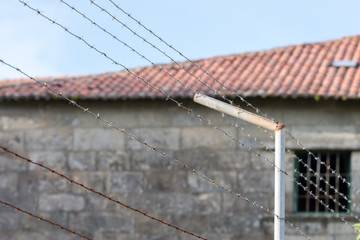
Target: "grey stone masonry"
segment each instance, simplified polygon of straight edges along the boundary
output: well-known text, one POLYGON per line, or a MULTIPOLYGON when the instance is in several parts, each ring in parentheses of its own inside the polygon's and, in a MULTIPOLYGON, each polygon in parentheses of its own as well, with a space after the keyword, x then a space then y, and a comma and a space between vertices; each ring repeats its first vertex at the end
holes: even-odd
MULTIPOLYGON (((165 153, 165 157, 122 133, 110 128, 87 114, 61 101, 38 102, 34 101, 4 102, 0 104, 0 144, 22 155, 62 173, 70 178, 151 215, 209 239, 233 240, 252 239, 273 240, 273 216, 253 205, 259 204, 265 209, 273 210, 274 168, 270 162, 274 162, 274 137, 268 132, 238 120, 234 123, 219 113, 200 106, 184 98, 182 102, 206 119, 202 121, 168 102, 156 100, 116 101, 109 102, 91 101, 81 103, 111 122, 165 153), (245 201, 211 183, 212 179, 225 188, 248 198, 250 202, 245 201), (188 169, 175 162, 187 164, 188 169), (217 126, 209 125, 207 119, 217 126), (193 169, 200 173, 196 176, 193 169)), ((170 240, 195 239, 185 234, 151 220, 71 183, 48 171, 14 157, 5 152, 0 152, 0 200, 10 203, 98 240, 170 240)), ((252 103, 287 126, 288 130, 311 150, 351 150, 351 181, 350 196, 352 203, 350 209, 356 216, 360 216, 360 106, 360 101, 266 98, 262 99, 250 99, 252 103)), ((294 152, 303 148, 287 136, 286 169, 286 215, 288 220, 297 225, 312 239, 325 240, 355 239, 355 234, 350 225, 358 221, 350 215, 295 213, 294 152), (342 217, 349 223, 344 224, 342 217)), ((66 240, 75 239, 72 235, 0 204, 0 240, 11 240, 66 240)), ((288 223, 286 229, 286 240, 304 239, 288 223)))

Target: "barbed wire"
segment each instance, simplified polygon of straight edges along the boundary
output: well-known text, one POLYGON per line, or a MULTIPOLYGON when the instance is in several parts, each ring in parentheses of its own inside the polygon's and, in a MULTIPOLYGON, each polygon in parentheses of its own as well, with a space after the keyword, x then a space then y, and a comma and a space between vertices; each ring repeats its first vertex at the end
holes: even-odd
POLYGON ((89 108, 83 107, 73 100, 72 100, 48 86, 46 82, 44 83, 32 77, 24 72, 20 69, 0 59, 0 62, 24 75, 42 86, 57 96, 67 101, 72 105, 81 109, 85 113, 92 115, 96 119, 106 124, 107 126, 112 128, 132 139, 138 142, 150 150, 159 154, 164 158, 170 160, 177 165, 191 172, 198 177, 215 186, 223 191, 240 199, 250 204, 250 205, 260 209, 264 212, 284 221, 297 232, 306 239, 310 239, 299 227, 284 217, 279 216, 269 209, 253 201, 239 193, 235 192, 229 188, 227 188, 223 185, 219 184, 213 179, 198 171, 192 168, 186 164, 176 159, 171 157, 166 153, 149 144, 146 140, 143 140, 136 136, 128 132, 124 129, 122 129, 116 126, 111 122, 101 117, 99 113, 95 113, 89 110, 89 108))
MULTIPOLYGON (((78 40, 82 40, 92 48, 94 47, 90 45, 80 37, 76 35, 71 32, 66 28, 59 24, 47 17, 43 15, 38 11, 36 12, 54 23, 60 26, 66 31, 78 38, 80 39, 78 40)), ((147 85, 160 92, 162 90, 158 89, 157 89, 147 82, 146 81, 147 85)), ((108 56, 104 53, 100 51, 95 48, 96 52, 97 51, 106 57, 108 56)), ((222 130, 216 127, 216 126, 212 126, 215 128, 221 131, 223 131, 222 130)), ((178 105, 182 103, 180 103, 175 100, 175 104, 176 102, 178 105)), ((228 136, 230 136, 225 132, 223 133, 228 136)), ((108 57, 111 60, 115 63, 114 60, 108 57)), ((274 164, 270 162, 273 166, 275 166, 274 164)), ((253 150, 251 148, 247 150, 253 150)), ((237 140, 233 138, 231 138, 234 140, 237 140)), ((180 80, 174 79, 178 81, 180 80)), ((122 66, 125 68, 127 67, 122 66)), ((171 75, 168 76, 172 77, 171 75)), ((21 1, 20 1, 20 2, 24 3, 21 1)), ((92 22, 93 24, 95 23, 93 22, 92 22)), ((137 78, 139 78, 138 75, 137 78)), ((200 117, 199 114, 198 117, 200 117)), ((243 143, 242 146, 244 146, 243 143)), ((34 10, 36 9, 31 9, 34 10)), ((104 30, 103 28, 102 30, 104 30)), ((128 70, 127 68, 126 70, 128 70)), ((188 108, 187 110, 189 110, 188 108)), ((238 140, 237 142, 239 142, 238 140)), ((286 173, 285 171, 284 173, 286 173)), ((74 11, 74 8, 73 9, 74 11)))
MULTIPOLYGON (((219 94, 219 93, 204 82, 201 81, 200 78, 195 77, 194 75, 163 51, 150 42, 146 39, 134 31, 125 24, 119 20, 100 5, 96 4, 94 0, 89 1, 102 11, 106 13, 123 26, 130 31, 136 36, 140 38, 154 48, 162 53, 178 66, 204 85, 209 89, 214 91, 215 95, 220 95, 223 99, 227 101, 231 104, 234 105, 232 100, 229 99, 224 95, 219 94)), ((358 217, 353 215, 348 208, 347 208, 335 199, 330 195, 325 192, 322 188, 317 186, 314 182, 310 180, 310 184, 323 193, 331 199, 343 209, 348 213, 355 217, 360 221, 358 217)), ((173 77, 171 74, 159 67, 150 60, 145 57, 138 52, 134 49, 130 47, 130 49, 145 59, 160 70, 164 72, 174 79, 183 86, 191 89, 194 93, 198 91, 192 88, 188 85, 183 84, 181 81, 173 77)), ((320 181, 324 181, 326 185, 330 186, 330 189, 332 189, 337 193, 343 197, 347 202, 351 203, 349 199, 345 195, 341 193, 329 183, 322 177, 320 177, 320 181)), ((111 35, 113 38, 118 40, 118 38, 101 27, 97 25, 94 21, 90 20, 93 24, 97 26, 105 32, 111 35)), ((309 166, 300 159, 294 155, 305 167, 309 168, 309 166)), ((299 176, 304 178, 306 181, 305 177, 294 168, 294 172, 299 174, 299 176)), ((76 9, 75 9, 65 2, 65 4, 71 8, 79 13, 76 9)), ((129 47, 125 42, 119 41, 128 47, 129 47)), ((335 171, 328 166, 327 166, 333 173, 335 171)), ((314 172, 315 176, 317 173, 310 168, 310 171, 314 172)), ((89 20, 83 13, 80 13, 84 17, 89 20)), ((258 107, 255 112, 259 113, 258 107)), ((233 126, 238 127, 236 122, 233 126)), ((222 116, 226 118, 223 112, 222 116)), ((273 138, 272 134, 268 134, 272 137, 273 138)), ((60 1, 64 3, 63 0, 60 1)), ((131 17, 131 15, 128 16, 131 17)), ((340 176, 340 174, 337 175, 340 176)))
POLYGON ((36 215, 30 212, 23 209, 18 206, 13 205, 10 203, 0 200, 0 204, 2 204, 8 207, 12 208, 29 216, 37 219, 37 220, 45 222, 56 227, 57 227, 62 230, 70 233, 73 235, 75 235, 83 239, 90 240, 94 240, 96 239, 92 238, 85 236, 87 235, 81 234, 71 229, 50 220, 46 219, 41 216, 36 215))
MULTIPOLYGON (((268 118, 268 114, 262 112, 259 108, 255 107, 245 99, 223 83, 222 83, 209 73, 202 68, 194 61, 190 59, 158 35, 139 21, 113 1, 109 0, 117 9, 127 16, 152 35, 162 42, 167 46, 176 52, 185 59, 211 78, 225 89, 229 91, 237 97, 249 107, 250 107, 258 113, 264 117, 268 118)), ((323 165, 329 169, 332 173, 337 174, 337 177, 350 186, 352 184, 344 178, 338 173, 329 166, 328 166, 322 161, 317 157, 308 149, 296 138, 287 131, 285 132, 300 146, 310 154, 318 161, 323 165)), ((182 69, 186 70, 186 68, 178 63, 172 58, 168 56, 165 52, 161 50, 153 44, 149 42, 143 37, 139 35, 127 26, 122 21, 117 21, 136 35, 169 58, 170 60, 176 64, 182 69)), ((218 94, 220 93, 214 89, 210 88, 206 83, 205 86, 214 91, 215 95, 219 95, 220 96, 231 104, 234 105, 232 100, 228 99, 225 95, 218 94)), ((108 12, 108 11, 99 5, 95 4, 95 0, 90 0, 90 2, 108 14, 114 19, 116 19, 116 17, 108 12)), ((276 121, 272 116, 271 119, 272 121, 276 121)), ((187 71, 191 75, 197 79, 197 78, 187 71)))
MULTIPOLYGON (((258 108, 254 106, 243 97, 224 84, 222 83, 207 71, 205 70, 194 61, 187 57, 178 50, 168 43, 158 35, 144 25, 138 20, 134 18, 131 14, 122 9, 118 4, 111 0, 108 1, 112 3, 112 4, 124 14, 134 21, 152 35, 162 42, 167 46, 176 52, 182 57, 192 64, 199 70, 201 71, 223 87, 225 89, 229 91, 234 95, 237 97, 249 107, 251 108, 264 117, 268 118, 268 114, 264 113, 258 108)), ((225 95, 221 95, 217 90, 210 88, 208 89, 213 90, 216 95, 220 95, 223 99, 228 101, 228 102, 232 103, 233 101, 229 99, 227 99, 225 95)), ((170 57, 170 60, 176 64, 181 68, 184 69, 184 67, 180 65, 174 60, 170 57)), ((140 38, 142 39, 146 42, 148 42, 145 38, 141 37, 140 38)), ((90 2, 94 4, 95 0, 90 0, 90 2)), ((101 7, 99 8, 103 11, 107 11, 102 9, 105 9, 101 7)), ((150 43, 151 46, 154 47, 153 44, 150 43)), ((271 118, 272 121, 274 121, 274 118, 271 118)), ((114 17, 113 15, 110 16, 114 17)))
MULTIPOLYGON (((318 190, 330 199, 337 205, 343 209, 348 214, 353 217, 360 222, 360 218, 355 214, 348 208, 337 200, 329 193, 320 187, 319 184, 314 183, 312 180, 302 173, 297 170, 293 165, 294 164, 289 163, 288 166, 289 168, 293 168, 293 172, 299 177, 310 183, 310 185, 314 186, 316 190, 318 190)), ((335 191, 335 194, 339 194, 342 197, 351 205, 351 200, 332 185, 318 173, 314 171, 311 167, 295 154, 291 155, 300 163, 316 176, 319 176, 319 180, 324 182, 331 189, 335 191)), ((334 209, 330 208, 329 204, 327 205, 315 194, 306 186, 306 187, 298 181, 297 182, 296 177, 290 176, 285 170, 284 172, 285 176, 289 177, 298 187, 300 187, 307 192, 316 200, 323 206, 332 213, 336 213, 334 209)), ((258 139, 259 138, 251 136, 250 132, 246 131, 242 126, 241 129, 248 137, 253 138, 256 143, 260 146, 265 147, 265 149, 275 155, 275 153, 272 149, 261 141, 260 143, 258 139)), ((222 112, 222 117, 230 121, 232 126, 238 122, 231 120, 233 119, 227 118, 222 112)), ((356 229, 343 218, 341 218, 344 223, 351 226, 356 233, 360 231, 356 229)), ((336 217, 340 218, 340 214, 336 217)), ((288 149, 287 152, 291 152, 288 149)))
POLYGON ((119 201, 109 195, 106 194, 98 191, 79 182, 69 177, 64 174, 57 171, 41 163, 36 162, 26 157, 22 156, 17 153, 12 151, 1 145, 0 144, 0 149, 16 157, 26 161, 31 164, 35 165, 39 167, 47 170, 63 179, 67 181, 71 184, 74 184, 88 191, 106 199, 109 201, 113 202, 118 205, 122 206, 130 210, 140 214, 145 217, 155 221, 159 223, 160 224, 165 225, 178 231, 196 238, 204 240, 208 240, 208 239, 189 231, 175 225, 153 216, 141 210, 119 201))
POLYGON ((289 132, 287 131, 285 131, 286 133, 293 141, 310 155, 314 157, 315 160, 320 162, 320 164, 325 166, 331 173, 336 175, 336 177, 342 180, 342 182, 347 184, 349 188, 351 185, 351 183, 345 178, 340 175, 340 173, 338 173, 334 170, 332 169, 330 165, 328 165, 313 153, 307 148, 297 139, 289 132))
MULTIPOLYGON (((106 54, 95 48, 86 41, 81 37, 71 32, 67 28, 51 19, 44 15, 38 10, 32 8, 26 4, 23 5, 30 7, 29 8, 34 11, 35 11, 40 15, 44 17, 48 20, 64 29, 67 32, 81 40, 93 49, 100 53, 104 56, 112 61, 116 64, 116 62, 106 54)), ((123 67, 130 73, 139 79, 140 79, 153 89, 156 90, 166 96, 160 89, 158 89, 150 84, 150 83, 133 73, 123 65, 119 64, 123 67)), ((224 133, 224 134, 232 139, 237 142, 241 144, 241 146, 245 147, 245 145, 239 141, 240 140, 234 138, 227 133, 221 129, 213 125, 214 128, 224 133)), ((288 175, 286 172, 279 168, 272 162, 266 158, 262 157, 265 160, 280 171, 287 175, 288 175)), ((169 98, 174 102, 177 103, 179 107, 182 107, 187 110, 194 114, 191 110, 180 105, 182 104, 168 96, 166 97, 169 98)), ((253 151, 254 152, 260 157, 262 155, 252 148, 248 148, 249 151, 253 151)), ((301 183, 297 182, 295 178, 293 178, 293 181, 297 183, 298 185, 303 187, 306 191, 306 187, 302 186, 301 183)), ((204 120, 200 115, 196 115, 198 116, 199 120, 204 120)), ((83 17, 87 17, 85 15, 80 13, 83 17)), ((68 5, 68 6, 74 10, 74 8, 68 5)), ((90 22, 95 23, 87 18, 90 22)), ((315 195, 314 194, 315 199, 317 199, 315 195)), ((211 124, 209 120, 209 125, 211 124)), ((104 30, 103 27, 102 30, 104 30)))
MULTIPOLYGON (((197 90, 192 88, 189 86, 184 84, 179 80, 172 76, 172 74, 171 74, 165 70, 164 70, 143 55, 133 48, 126 43, 119 39, 114 35, 98 24, 94 21, 92 20, 83 13, 63 0, 61 0, 59 1, 65 4, 65 5, 79 14, 86 19, 91 23, 121 43, 132 50, 134 52, 140 56, 145 59, 160 70, 167 74, 168 74, 169 77, 175 80, 183 86, 189 88, 191 88, 195 93, 197 90)), ((107 12, 107 11, 94 3, 94 1, 92 1, 92 3, 99 7, 103 11, 107 12)), ((313 182, 310 183, 317 187, 313 182)), ((222 116, 225 117, 224 113, 222 113, 222 116)), ((269 164, 270 162, 273 166, 273 162, 270 161, 269 164)), ((237 141, 238 143, 242 144, 241 142, 237 141)))

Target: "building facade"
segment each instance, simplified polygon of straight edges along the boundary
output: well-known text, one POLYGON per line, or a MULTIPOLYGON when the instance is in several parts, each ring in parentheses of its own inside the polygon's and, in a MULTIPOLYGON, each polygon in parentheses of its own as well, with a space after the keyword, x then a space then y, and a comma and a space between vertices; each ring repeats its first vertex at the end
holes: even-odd
MULTIPOLYGON (((218 97, 224 96, 236 105, 269 115, 285 125, 289 134, 286 140, 286 238, 292 240, 304 238, 297 229, 312 239, 330 240, 355 239, 353 224, 359 222, 360 122, 360 71, 357 65, 339 67, 331 64, 336 60, 360 61, 359 36, 325 43, 308 44, 269 51, 202 60, 196 62, 229 88, 224 87, 209 76, 205 77, 189 63, 183 63, 184 67, 180 69, 171 64, 162 66, 175 78, 167 80, 160 69, 150 67, 133 70, 144 82, 123 72, 89 76, 47 79, 47 85, 110 122, 121 130, 116 130, 84 111, 48 92, 43 87, 28 80, 6 82, 0 85, 0 145, 41 164, 60 172, 70 178, 123 203, 207 239, 237 240, 244 239, 273 239, 273 210, 274 173, 273 160, 274 138, 271 133, 198 105, 192 101, 193 89, 218 97), (199 76, 206 85, 185 76, 183 71, 192 72, 194 76, 199 76), (236 95, 246 96, 251 105, 240 100, 236 95), (183 85, 178 83, 175 79, 182 79, 183 85)), ((3 151, 0 155, 0 201, 7 202, 92 238, 113 240, 197 239, 182 232, 155 221, 67 181, 51 172, 3 151)), ((0 209, 0 239, 76 239, 72 234, 2 205, 0 209)))

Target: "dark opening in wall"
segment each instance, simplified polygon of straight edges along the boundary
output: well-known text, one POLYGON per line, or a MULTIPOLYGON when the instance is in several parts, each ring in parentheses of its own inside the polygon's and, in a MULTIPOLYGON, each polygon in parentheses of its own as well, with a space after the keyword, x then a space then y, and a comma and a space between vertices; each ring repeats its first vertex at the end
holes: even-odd
POLYGON ((317 158, 305 151, 297 151, 296 156, 300 159, 295 159, 296 172, 295 177, 306 189, 296 184, 295 183, 296 203, 296 212, 332 212, 328 209, 332 209, 336 212, 346 212, 351 206, 347 203, 350 199, 348 182, 350 182, 350 151, 312 151, 317 158), (338 176, 340 173, 341 177, 338 176), (317 200, 314 196, 318 198, 317 200))

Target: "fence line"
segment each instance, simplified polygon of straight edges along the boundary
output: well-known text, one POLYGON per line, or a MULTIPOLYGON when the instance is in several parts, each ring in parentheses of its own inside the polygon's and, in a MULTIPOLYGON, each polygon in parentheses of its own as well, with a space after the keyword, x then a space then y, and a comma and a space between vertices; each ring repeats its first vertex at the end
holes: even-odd
POLYGON ((147 213, 146 212, 121 202, 106 194, 93 189, 69 177, 64 174, 57 171, 41 163, 34 162, 34 161, 26 157, 22 156, 17 153, 10 150, 5 147, 0 145, 0 149, 16 157, 26 161, 31 164, 35 165, 39 167, 47 170, 63 179, 67 181, 71 184, 74 184, 88 191, 106 199, 109 201, 114 202, 114 203, 122 206, 130 210, 138 213, 146 217, 159 223, 160 224, 165 225, 178 231, 196 238, 204 240, 209 240, 207 239, 189 231, 175 225, 153 216, 147 213))
MULTIPOLYGON (((191 64, 195 66, 205 74, 215 81, 215 82, 219 84, 225 89, 229 91, 236 96, 249 107, 250 107, 258 113, 267 118, 269 118, 267 114, 262 112, 259 108, 253 106, 253 105, 240 95, 224 84, 222 83, 205 70, 195 62, 187 57, 178 50, 168 43, 158 35, 144 25, 138 20, 134 18, 131 14, 122 9, 118 4, 111 0, 108 1, 112 3, 112 4, 124 14, 134 21, 147 31, 152 35, 162 42, 167 46, 176 52, 181 56, 191 63, 191 64)), ((90 0, 90 2, 94 4, 95 0, 90 0)), ((222 96, 223 99, 226 100, 226 96, 222 96)), ((215 90, 214 89, 216 95, 217 94, 219 93, 215 90)), ((229 100, 230 104, 233 101, 229 100)), ((274 120, 273 117, 271 120, 275 121, 274 120)))
POLYGON ((81 234, 71 229, 52 221, 36 215, 17 206, 15 206, 10 203, 0 200, 0 204, 1 204, 14 209, 15 210, 23 213, 27 215, 37 219, 40 221, 42 221, 54 226, 55 226, 62 230, 66 231, 83 239, 90 240, 95 240, 95 239, 85 236, 87 235, 81 234))
MULTIPOLYGON (((250 204, 250 205, 260 209, 264 212, 285 221, 290 226, 295 229, 296 232, 303 236, 307 239, 310 239, 299 227, 291 222, 287 219, 279 216, 269 209, 255 202, 250 200, 246 197, 239 193, 235 192, 229 188, 219 184, 213 179, 198 171, 192 168, 185 163, 171 157, 166 153, 149 144, 146 140, 142 140, 138 137, 132 134, 128 133, 125 129, 121 129, 113 124, 107 120, 102 118, 99 113, 94 113, 87 108, 82 106, 50 87, 49 87, 47 83, 43 83, 27 74, 18 68, 11 65, 3 60, 0 60, 0 62, 13 69, 21 73, 32 80, 44 87, 49 91, 61 98, 69 102, 69 104, 73 105, 79 108, 85 112, 91 115, 96 119, 103 122, 108 126, 124 134, 128 137, 140 143, 150 150, 156 152, 166 159, 170 160, 181 167, 191 172, 195 175, 225 192, 242 200, 250 204)), ((261 156, 259 152, 259 156, 261 156)))
MULTIPOLYGON (((143 37, 141 36, 125 24, 119 20, 105 9, 101 6, 96 3, 95 4, 95 0, 91 0, 91 3, 102 11, 106 13, 123 26, 130 31, 135 35, 162 53, 178 66, 204 85, 209 89, 214 91, 215 95, 219 95, 225 100, 234 105, 232 100, 228 99, 225 95, 219 94, 219 92, 213 89, 208 85, 195 76, 185 68, 160 49, 143 37)), ((115 39, 120 42, 134 52, 149 62, 149 63, 168 75, 170 78, 174 79, 178 83, 185 87, 191 89, 195 94, 198 90, 194 89, 187 84, 182 83, 179 79, 176 78, 171 74, 153 62, 133 48, 124 42, 120 40, 114 35, 112 34, 92 20, 87 17, 84 13, 82 13, 72 6, 70 6, 65 0, 60 0, 60 1, 79 14, 96 26, 115 39)), ((320 181, 322 181, 337 193, 339 193, 347 202, 352 203, 345 195, 341 193, 322 177, 320 177, 320 181)), ((342 205, 334 199, 323 190, 320 187, 319 190, 329 197, 342 208, 348 212, 346 213, 350 213, 349 209, 342 205)), ((333 170, 312 153, 316 160, 321 162, 322 165, 323 163, 332 173, 336 172, 333 170)), ((309 166, 296 156, 294 155, 305 167, 310 169, 311 172, 315 172, 309 166)), ((317 188, 318 188, 316 184, 310 180, 310 184, 317 188)), ((338 178, 347 181, 344 177, 343 179, 340 174, 338 174, 338 178)), ((231 125, 235 126, 233 127, 238 127, 236 123, 231 125)), ((259 112, 258 108, 255 108, 256 112, 259 112)), ((226 118, 223 112, 222 117, 226 118)), ((273 138, 272 134, 270 132, 269 135, 273 138)), ((297 173, 296 169, 294 167, 294 172, 297 173)), ((298 145, 300 145, 298 139, 297 141, 298 145)), ((356 215, 355 217, 360 221, 360 220, 356 215)), ((304 177, 302 174, 299 176, 304 177)), ((350 185, 349 181, 347 185, 350 185)), ((351 213, 352 217, 354 215, 351 213)), ((289 135, 288 130, 287 133, 289 135)), ((263 131, 267 132, 266 130, 263 131)))
MULTIPOLYGON (((259 108, 255 107, 241 96, 221 82, 214 77, 209 73, 203 69, 195 62, 187 57, 182 53, 151 30, 130 14, 123 9, 117 4, 113 0, 109 0, 116 8, 131 19, 148 32, 166 45, 199 69, 200 70, 226 89, 239 98, 242 102, 246 103, 248 107, 250 107, 258 113, 267 118, 268 116, 267 114, 262 112, 259 108)), ((317 157, 308 149, 297 139, 286 130, 287 135, 288 135, 300 146, 310 154, 318 161, 323 165, 327 167, 332 173, 336 174, 336 171, 332 169, 317 157)), ((344 178, 337 172, 337 177, 341 179, 344 183, 345 181, 350 187, 351 183, 344 178)), ((230 104, 234 105, 233 102, 225 97, 220 95, 223 99, 228 101, 230 104)), ((95 0, 90 0, 91 3, 95 5, 95 0)), ((105 9, 98 6, 102 11, 106 12, 105 9)), ((171 57, 170 59, 171 61, 177 63, 171 57)), ((183 66, 180 65, 180 68, 184 69, 183 66)), ((219 93, 215 90, 215 95, 219 93)), ((271 120, 276 121, 272 117, 271 120)), ((140 36, 141 39, 146 40, 140 36)), ((110 16, 114 17, 113 15, 110 16)))
MULTIPOLYGON (((79 39, 85 41, 83 42, 87 43, 86 41, 69 31, 68 29, 59 24, 47 17, 43 15, 38 11, 36 12, 54 23, 60 26, 66 31, 70 33, 72 35, 79 38, 79 39)), ((151 87, 155 90, 164 94, 160 89, 157 89, 153 86, 150 83, 146 82, 147 85, 151 87)), ((108 56, 105 53, 104 53, 98 50, 92 46, 88 44, 89 46, 97 51, 106 57, 108 56)), ((235 139, 225 132, 224 133, 224 134, 230 137, 234 140, 238 142, 243 146, 244 146, 242 143, 235 139)), ((172 100, 176 103, 177 103, 180 108, 182 104, 175 100, 170 98, 172 100)), ((201 120, 206 120, 199 115, 197 117, 201 120)), ((219 128, 213 125, 213 127, 221 131, 224 131, 219 128)), ((303 186, 295 181, 298 185, 303 187, 305 191, 306 187, 303 186)), ((191 113, 194 114, 192 110, 191 112, 191 109, 186 109, 189 111, 190 110, 191 113)), ((254 151, 254 149, 250 148, 247 150, 254 151)), ((140 77, 136 75, 134 76, 139 79, 140 79, 140 77)), ((110 58, 108 57, 108 58, 114 62, 115 61, 110 58)), ((22 2, 26 7, 26 3, 19 1, 22 2)), ((256 156, 260 156, 258 152, 256 156)), ((273 163, 269 162, 270 163, 274 166, 273 163)), ((126 69, 126 70, 130 71, 127 69, 126 69)), ((287 173, 285 172, 284 172, 285 174, 287 173)), ((314 198, 317 199, 317 197, 314 198)), ((36 9, 31 9, 34 10, 36 9)), ((112 123, 107 123, 110 124, 112 123)), ((179 81, 178 79, 177 81, 179 81)))

